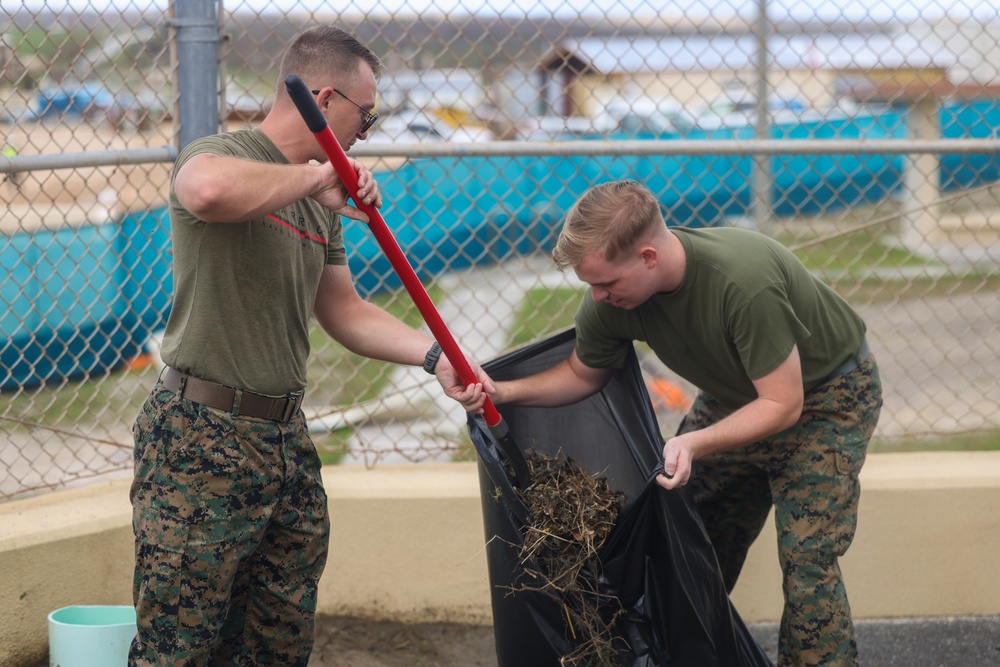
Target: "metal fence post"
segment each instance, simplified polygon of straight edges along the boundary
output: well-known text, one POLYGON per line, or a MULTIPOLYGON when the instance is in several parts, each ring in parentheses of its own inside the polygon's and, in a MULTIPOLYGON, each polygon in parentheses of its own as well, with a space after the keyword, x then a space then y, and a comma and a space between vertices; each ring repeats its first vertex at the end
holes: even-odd
MULTIPOLYGON (((757 0, 757 15, 753 24, 753 31, 757 41, 756 68, 756 111, 754 123, 755 140, 762 141, 770 139, 771 131, 771 121, 768 100, 770 93, 770 86, 768 81, 769 55, 768 41, 772 31, 768 14, 768 0, 757 0)), ((769 155, 756 155, 753 159, 751 198, 749 213, 754 228, 758 231, 765 233, 769 230, 772 213, 772 196, 773 182, 772 163, 773 157, 769 155)))
POLYGON ((219 129, 219 42, 220 38, 219 7, 217 0, 175 0, 175 17, 172 23, 176 32, 179 133, 180 149, 195 139, 217 133, 219 129))

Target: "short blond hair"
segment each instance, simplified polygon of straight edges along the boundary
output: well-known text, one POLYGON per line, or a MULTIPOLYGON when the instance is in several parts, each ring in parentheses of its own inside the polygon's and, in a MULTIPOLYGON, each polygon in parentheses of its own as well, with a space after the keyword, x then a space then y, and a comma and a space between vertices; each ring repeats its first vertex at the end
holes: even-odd
POLYGON ((379 58, 354 36, 341 29, 331 25, 320 25, 308 29, 298 34, 286 49, 281 61, 277 92, 278 99, 286 96, 284 81, 289 74, 297 74, 311 89, 325 86, 340 87, 348 85, 356 78, 361 61, 371 68, 377 82, 385 69, 379 58))
POLYGON ((657 226, 664 227, 665 223, 658 201, 649 189, 634 180, 622 180, 597 185, 588 190, 573 206, 567 214, 562 230, 552 254, 553 261, 560 270, 577 266, 589 255, 599 252, 608 262, 617 262, 641 242, 649 238, 657 226))

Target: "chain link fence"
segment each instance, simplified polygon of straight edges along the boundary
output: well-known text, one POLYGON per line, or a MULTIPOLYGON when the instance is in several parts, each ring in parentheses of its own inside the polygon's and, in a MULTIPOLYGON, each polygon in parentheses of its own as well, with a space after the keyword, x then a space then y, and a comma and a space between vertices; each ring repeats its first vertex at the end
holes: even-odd
MULTIPOLYGON (((975 446, 1000 432, 1000 200, 1000 13, 986 3, 853 8, 737 2, 678 5, 666 2, 514 4, 395 3, 331 13, 326 3, 184 0, 132 3, 38 1, 0 9, 1 174, 0 273, 0 500, 131 470, 131 423, 161 368, 156 346, 170 308, 171 271, 167 199, 170 169, 185 130, 180 59, 184 11, 198 3, 211 9, 212 47, 219 57, 218 113, 200 123, 229 130, 259 122, 273 97, 281 52, 298 30, 326 21, 353 32, 381 56, 388 69, 380 85, 379 123, 354 151, 376 171, 385 199, 384 216, 461 346, 481 361, 570 325, 583 288, 572 276, 554 272, 547 258, 566 210, 587 187, 605 180, 635 177, 659 195, 672 225, 749 225, 783 241, 863 313, 888 392, 875 448, 975 446)), ((426 461, 470 457, 462 413, 422 371, 378 363, 348 354, 316 328, 305 410, 326 462, 426 461)), ((416 326, 420 317, 364 226, 349 222, 346 236, 358 290, 416 326)), ((691 388, 642 354, 654 406, 669 430, 693 397, 691 388)), ((215 63, 208 58, 197 65, 214 79, 215 63)))

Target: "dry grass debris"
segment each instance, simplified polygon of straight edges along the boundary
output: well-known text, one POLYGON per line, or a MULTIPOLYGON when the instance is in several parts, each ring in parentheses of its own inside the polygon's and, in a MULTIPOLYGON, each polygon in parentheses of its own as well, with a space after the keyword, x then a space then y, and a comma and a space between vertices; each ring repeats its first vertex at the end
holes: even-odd
POLYGON ((511 590, 515 592, 532 591, 552 599, 562 610, 565 621, 566 636, 574 646, 574 650, 562 657, 560 664, 568 667, 620 665, 619 648, 613 630, 616 621, 623 611, 620 601, 603 587, 602 566, 598 554, 615 523, 624 501, 624 494, 611 489, 603 478, 590 475, 574 460, 559 453, 556 457, 544 455, 532 450, 525 455, 531 472, 531 483, 518 493, 530 513, 519 554, 520 576, 511 590))

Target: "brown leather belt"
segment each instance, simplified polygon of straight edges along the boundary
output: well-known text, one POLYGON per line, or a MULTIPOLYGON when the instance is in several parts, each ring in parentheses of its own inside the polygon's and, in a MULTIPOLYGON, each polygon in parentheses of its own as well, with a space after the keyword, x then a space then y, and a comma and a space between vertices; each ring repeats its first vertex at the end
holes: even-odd
POLYGON ((197 378, 168 367, 161 379, 164 387, 184 399, 238 416, 246 416, 266 419, 283 423, 288 422, 297 412, 301 405, 304 392, 300 391, 280 397, 269 396, 227 386, 197 378))

